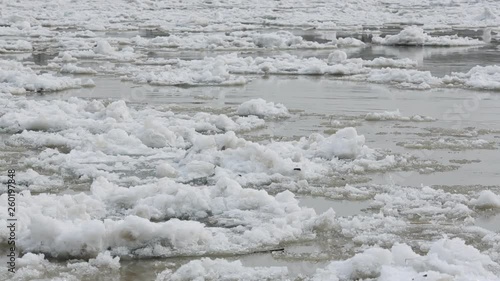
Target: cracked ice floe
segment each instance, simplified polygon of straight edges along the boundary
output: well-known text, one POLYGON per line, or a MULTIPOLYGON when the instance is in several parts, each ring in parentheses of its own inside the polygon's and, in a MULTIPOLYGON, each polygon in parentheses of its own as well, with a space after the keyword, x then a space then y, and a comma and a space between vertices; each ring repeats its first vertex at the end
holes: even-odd
POLYGON ((368 121, 405 121, 422 122, 426 122, 435 121, 435 119, 431 117, 418 115, 408 116, 403 116, 399 110, 398 108, 396 111, 392 111, 376 112, 367 113, 364 119, 368 121))
POLYGON ((456 36, 442 36, 434 37, 426 34, 422 28, 414 26, 409 26, 402 30, 399 34, 393 35, 388 35, 384 38, 378 37, 373 37, 373 43, 377 44, 386 45, 400 45, 423 46, 461 46, 482 45, 486 43, 476 39, 466 38, 468 37, 463 38, 456 36))
POLYGON ((89 86, 93 85, 93 82, 82 82, 82 80, 69 77, 64 77, 56 76, 47 73, 43 74, 38 74, 30 68, 24 66, 20 63, 14 61, 0 60, 0 92, 3 92, 15 94, 25 93, 27 91, 56 91, 73 88, 78 88, 84 86, 89 86))

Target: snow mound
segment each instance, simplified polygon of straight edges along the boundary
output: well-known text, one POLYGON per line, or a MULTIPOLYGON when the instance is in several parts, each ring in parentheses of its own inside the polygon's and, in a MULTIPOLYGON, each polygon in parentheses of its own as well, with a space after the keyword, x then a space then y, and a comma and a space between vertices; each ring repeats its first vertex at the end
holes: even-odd
POLYGON ((466 37, 464 38, 456 36, 458 35, 450 36, 441 36, 435 37, 431 36, 424 32, 422 28, 415 26, 410 26, 403 29, 399 34, 393 35, 388 35, 384 38, 378 37, 374 37, 372 42, 375 44, 388 45, 398 45, 421 46, 467 46, 480 45, 485 44, 484 42, 479 40, 466 37))
POLYGON ((266 117, 267 118, 281 118, 290 117, 288 110, 284 105, 280 103, 268 102, 263 99, 259 98, 257 99, 253 99, 245 102, 238 106, 236 113, 241 116, 255 115, 262 118, 266 117))

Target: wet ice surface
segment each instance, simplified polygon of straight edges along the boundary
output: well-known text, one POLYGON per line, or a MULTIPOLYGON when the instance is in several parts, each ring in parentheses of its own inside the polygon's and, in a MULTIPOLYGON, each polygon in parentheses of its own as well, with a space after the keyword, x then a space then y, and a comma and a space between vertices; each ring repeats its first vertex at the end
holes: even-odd
MULTIPOLYGON (((41 5, 34 16, 12 15, 18 4, 10 3, 0 28, 0 140, 1 170, 15 168, 22 197, 18 197, 20 222, 18 246, 21 252, 18 274, 9 277, 2 267, 2 278, 21 280, 62 278, 72 280, 192 280, 202 276, 208 280, 366 280, 497 280, 500 273, 499 211, 500 207, 499 160, 500 118, 497 1, 474 5, 464 1, 438 1, 448 12, 440 21, 431 2, 369 1, 380 6, 378 10, 353 1, 338 1, 333 7, 319 1, 312 7, 290 1, 255 6, 258 15, 232 8, 237 1, 199 2, 190 15, 183 3, 132 2, 120 14, 113 5, 101 4, 98 13, 91 2, 80 15, 61 7, 49 14, 52 4, 41 5), (364 14, 354 18, 343 11, 351 10, 364 14)), ((7 251, 6 230, 1 229, 1 252, 7 251)))

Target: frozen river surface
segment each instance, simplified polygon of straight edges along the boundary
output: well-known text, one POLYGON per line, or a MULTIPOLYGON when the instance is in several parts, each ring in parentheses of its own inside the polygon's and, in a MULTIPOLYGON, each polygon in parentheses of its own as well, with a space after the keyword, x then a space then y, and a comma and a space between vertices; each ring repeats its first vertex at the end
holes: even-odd
MULTIPOLYGON (((500 4, 495 1, 273 1, 192 1, 143 1, 85 1, 1 2, 0 28, 0 166, 2 182, 8 183, 8 170, 16 170, 16 274, 8 271, 7 263, 9 228, 0 227, 0 280, 426 280, 500 280, 500 50, 500 4)), ((7 184, 0 186, 0 221, 5 225, 9 220, 7 184)))

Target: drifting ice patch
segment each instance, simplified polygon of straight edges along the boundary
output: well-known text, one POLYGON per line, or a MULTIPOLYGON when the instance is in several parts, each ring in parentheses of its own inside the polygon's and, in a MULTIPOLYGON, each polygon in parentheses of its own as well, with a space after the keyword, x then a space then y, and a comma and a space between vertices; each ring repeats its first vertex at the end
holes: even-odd
POLYGON ((435 121, 435 119, 431 117, 418 115, 414 115, 409 117, 404 116, 403 117, 398 108, 396 111, 389 111, 368 113, 364 118, 367 121, 405 121, 422 122, 426 122, 435 121))
POLYGON ((276 104, 272 102, 267 102, 263 99, 259 98, 257 99, 253 99, 245 102, 240 105, 237 109, 237 115, 243 116, 254 115, 263 118, 263 117, 280 118, 290 117, 288 110, 283 104, 279 103, 276 104))

